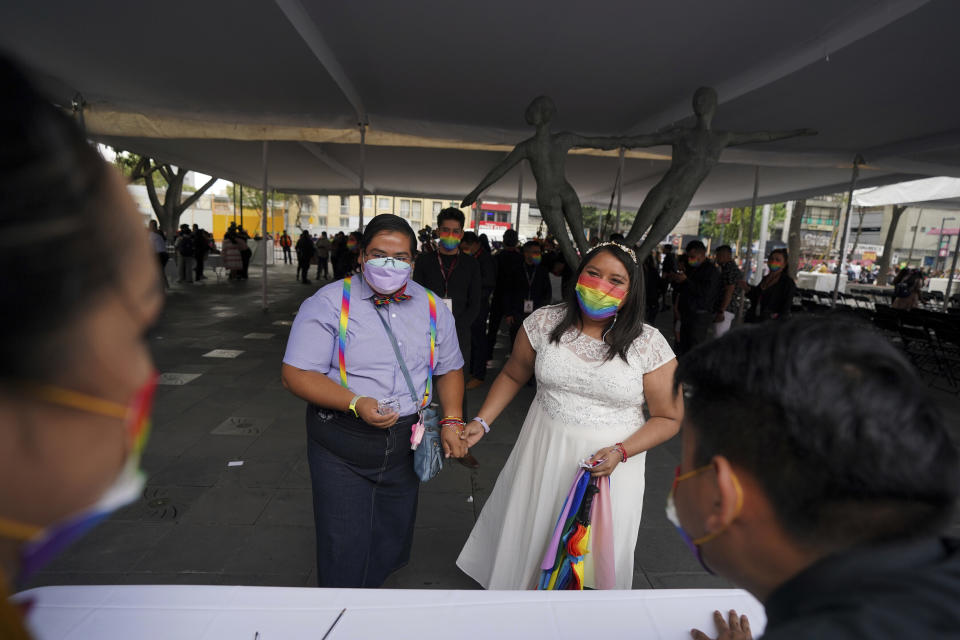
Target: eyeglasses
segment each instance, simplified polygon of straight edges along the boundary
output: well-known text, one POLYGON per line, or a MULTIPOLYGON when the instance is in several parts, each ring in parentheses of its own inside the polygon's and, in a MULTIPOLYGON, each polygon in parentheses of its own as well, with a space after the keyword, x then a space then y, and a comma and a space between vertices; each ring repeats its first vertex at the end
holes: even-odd
POLYGON ((367 260, 389 258, 409 264, 411 264, 413 259, 409 254, 403 254, 392 256, 380 251, 373 251, 369 253, 364 253, 367 260))

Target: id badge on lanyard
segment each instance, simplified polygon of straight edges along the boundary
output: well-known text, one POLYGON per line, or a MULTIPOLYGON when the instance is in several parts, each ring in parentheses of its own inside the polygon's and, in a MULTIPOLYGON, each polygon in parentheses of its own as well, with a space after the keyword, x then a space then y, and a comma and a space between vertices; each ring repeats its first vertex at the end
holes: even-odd
POLYGON ((443 303, 448 309, 452 314, 453 310, 453 300, 450 298, 444 297, 446 298, 441 298, 443 303))
POLYGON ((523 313, 532 313, 534 310, 534 304, 533 300, 529 299, 525 299, 523 302, 523 313))

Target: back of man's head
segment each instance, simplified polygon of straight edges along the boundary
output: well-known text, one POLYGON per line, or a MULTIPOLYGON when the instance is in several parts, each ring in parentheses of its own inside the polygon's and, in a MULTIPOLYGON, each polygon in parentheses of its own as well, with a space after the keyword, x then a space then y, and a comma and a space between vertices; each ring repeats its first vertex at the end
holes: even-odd
POLYGON ((763 492, 786 536, 802 547, 826 552, 864 543, 936 533, 950 518, 960 490, 957 450, 944 428, 942 414, 904 355, 867 325, 834 319, 800 318, 734 331, 691 352, 679 363, 675 381, 683 386, 685 397, 684 427, 693 430, 695 466, 707 465, 714 456, 724 456, 734 467, 752 476, 763 492))
POLYGON ((516 247, 519 241, 517 232, 512 229, 508 229, 504 231, 502 241, 505 247, 516 247))

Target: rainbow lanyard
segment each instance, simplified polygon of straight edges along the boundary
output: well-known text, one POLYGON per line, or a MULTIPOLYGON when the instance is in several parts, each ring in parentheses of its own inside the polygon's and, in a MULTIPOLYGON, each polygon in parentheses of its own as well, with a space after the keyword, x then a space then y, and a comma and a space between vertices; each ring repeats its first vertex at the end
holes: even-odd
MULTIPOLYGON (((351 294, 351 282, 352 278, 348 276, 343 280, 343 289, 339 323, 338 356, 341 386, 348 389, 346 366, 345 362, 346 340, 351 294)), ((421 409, 426 407, 431 396, 436 347, 437 323, 437 308, 435 296, 428 288, 426 292, 428 298, 430 327, 430 354, 426 386, 421 409)))

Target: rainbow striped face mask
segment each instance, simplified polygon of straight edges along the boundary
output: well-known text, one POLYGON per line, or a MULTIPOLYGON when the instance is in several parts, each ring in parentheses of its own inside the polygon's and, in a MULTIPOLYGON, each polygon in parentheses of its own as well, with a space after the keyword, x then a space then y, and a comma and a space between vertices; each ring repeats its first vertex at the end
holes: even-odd
POLYGON ((460 233, 438 231, 438 241, 441 247, 445 250, 451 251, 457 249, 461 241, 461 237, 460 233))
POLYGON ((70 390, 52 386, 44 386, 31 390, 31 394, 46 402, 84 412, 115 418, 125 423, 127 457, 125 465, 113 483, 94 504, 49 527, 43 527, 0 518, 0 537, 22 541, 19 580, 21 584, 73 542, 82 536, 116 510, 137 500, 141 494, 146 481, 145 475, 140 468, 141 455, 149 434, 151 413, 158 375, 154 372, 148 380, 137 392, 129 405, 123 405, 70 390))
POLYGON ((612 285, 604 279, 585 274, 581 274, 575 287, 577 299, 582 312, 593 320, 605 320, 615 315, 627 294, 625 289, 612 285))

